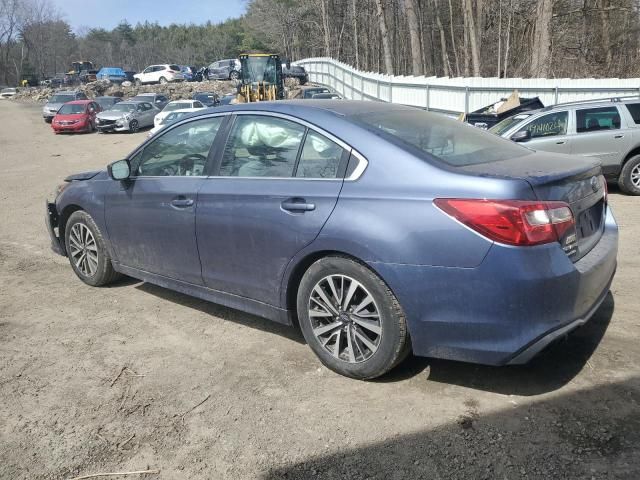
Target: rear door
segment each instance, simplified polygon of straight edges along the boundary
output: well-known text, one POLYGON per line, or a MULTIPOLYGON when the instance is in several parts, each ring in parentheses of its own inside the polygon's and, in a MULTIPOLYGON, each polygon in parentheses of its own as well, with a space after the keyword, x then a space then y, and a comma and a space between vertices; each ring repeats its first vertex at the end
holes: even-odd
POLYGON ((348 148, 327 134, 308 129, 306 125, 286 117, 240 112, 235 116, 226 146, 220 151, 217 175, 206 179, 199 194, 196 218, 197 235, 205 285, 211 288, 278 306, 280 284, 285 268, 294 255, 315 239, 333 210, 342 187, 344 172, 349 155, 348 148))
POLYGON ((197 195, 205 179, 205 167, 209 159, 209 152, 223 120, 222 115, 193 121, 175 126, 147 145, 130 159, 132 175, 131 179, 122 182, 114 181, 105 198, 105 215, 109 237, 114 249, 117 261, 125 266, 195 284, 203 284, 196 240, 195 221, 197 195))
POLYGON ((576 122, 576 134, 572 143, 571 153, 598 158, 602 163, 603 169, 608 170, 612 167, 619 166, 630 149, 632 140, 632 133, 627 127, 623 128, 621 116, 617 106, 611 106, 591 108, 577 108, 575 112, 576 122))
POLYGON ((538 150, 560 153, 570 153, 571 136, 568 135, 569 131, 569 123, 570 119, 568 111, 558 111, 542 115, 529 122, 517 131, 530 131, 531 139, 525 143, 527 147, 538 150))

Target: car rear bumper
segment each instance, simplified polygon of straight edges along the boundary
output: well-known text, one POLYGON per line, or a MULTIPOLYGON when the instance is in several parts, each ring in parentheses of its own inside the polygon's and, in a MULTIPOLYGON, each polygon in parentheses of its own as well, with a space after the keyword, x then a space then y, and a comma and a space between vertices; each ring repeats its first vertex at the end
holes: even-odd
POLYGON ((617 265, 618 230, 613 215, 608 207, 602 237, 593 249, 576 263, 572 263, 559 245, 553 244, 522 248, 493 245, 483 262, 476 268, 454 268, 374 263, 370 264, 387 282, 398 298, 406 314, 413 350, 416 355, 495 365, 526 363, 554 340, 587 322, 598 308, 608 293, 617 265))
POLYGON ((67 256, 60 238, 58 228, 59 222, 57 209, 55 203, 47 201, 45 203, 46 210, 45 217, 45 221, 51 242, 51 249, 56 253, 63 256, 67 256))

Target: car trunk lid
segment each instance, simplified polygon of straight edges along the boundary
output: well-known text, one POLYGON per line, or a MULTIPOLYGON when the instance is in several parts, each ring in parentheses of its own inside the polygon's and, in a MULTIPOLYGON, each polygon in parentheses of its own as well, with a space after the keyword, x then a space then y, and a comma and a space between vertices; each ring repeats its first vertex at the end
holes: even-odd
POLYGON ((543 152, 534 152, 529 155, 501 161, 460 167, 463 171, 484 176, 525 180, 531 187, 538 200, 545 201, 562 201, 567 203, 571 209, 576 223, 575 232, 569 232, 560 240, 564 250, 574 262, 586 255, 597 243, 603 233, 606 202, 606 183, 601 173, 600 163, 590 158, 543 152))

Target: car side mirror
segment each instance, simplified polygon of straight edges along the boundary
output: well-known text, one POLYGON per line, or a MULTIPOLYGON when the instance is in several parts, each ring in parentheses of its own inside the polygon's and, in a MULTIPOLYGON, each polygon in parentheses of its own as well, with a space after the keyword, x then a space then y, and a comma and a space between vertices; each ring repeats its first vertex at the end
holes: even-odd
POLYGON ((513 141, 519 143, 521 142, 525 142, 530 140, 531 138, 531 132, 528 130, 524 130, 517 132, 509 138, 513 141))
POLYGON ((114 180, 122 181, 126 180, 130 177, 131 171, 130 162, 126 159, 114 162, 107 166, 108 173, 110 177, 114 180))

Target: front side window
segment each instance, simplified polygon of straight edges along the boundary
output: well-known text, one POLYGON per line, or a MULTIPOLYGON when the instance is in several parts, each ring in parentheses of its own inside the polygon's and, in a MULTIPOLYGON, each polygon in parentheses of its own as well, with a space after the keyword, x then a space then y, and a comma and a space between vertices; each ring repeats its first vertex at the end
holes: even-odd
POLYGON ((537 138, 551 136, 566 135, 567 131, 568 117, 568 113, 566 110, 561 112, 555 112, 539 117, 532 121, 519 131, 529 131, 531 135, 531 138, 537 138))
POLYGON ((615 106, 610 107, 584 109, 576 110, 576 127, 577 133, 583 133, 604 130, 619 129, 621 125, 620 116, 618 110, 615 106))
POLYGON ((209 152, 224 117, 215 117, 195 121, 183 124, 165 133, 145 147, 141 155, 137 155, 131 166, 135 176, 199 176, 203 175, 209 152))
POLYGON ((242 115, 237 117, 225 149, 219 175, 224 176, 253 177, 278 177, 283 178, 292 177, 305 129, 305 127, 290 121, 278 118, 254 115, 242 115))
POLYGON ((296 173, 296 177, 309 178, 336 178, 339 172, 342 158, 344 153, 344 149, 334 142, 324 136, 310 130, 306 136, 296 173))

